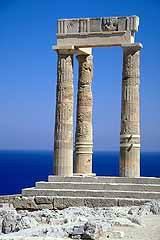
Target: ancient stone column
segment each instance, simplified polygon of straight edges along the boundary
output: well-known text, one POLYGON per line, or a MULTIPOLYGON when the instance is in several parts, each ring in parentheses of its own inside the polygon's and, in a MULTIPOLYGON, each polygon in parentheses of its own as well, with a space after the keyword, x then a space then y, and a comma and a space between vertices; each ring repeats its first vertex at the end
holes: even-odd
POLYGON ((140 73, 139 66, 140 50, 142 46, 141 44, 132 44, 123 47, 123 66, 122 89, 121 113, 121 121, 120 144, 120 176, 129 177, 140 177, 140 106, 139 93, 140 73))
POLYGON ((73 55, 59 51, 58 52, 57 75, 57 82, 56 105, 55 127, 54 142, 54 174, 62 176, 73 176, 73 55))
POLYGON ((78 55, 77 57, 79 65, 79 77, 78 86, 77 107, 77 114, 76 127, 75 148, 75 173, 78 174, 85 174, 90 175, 92 172, 92 149, 93 145, 92 134, 92 92, 91 87, 93 71, 92 55, 78 55))

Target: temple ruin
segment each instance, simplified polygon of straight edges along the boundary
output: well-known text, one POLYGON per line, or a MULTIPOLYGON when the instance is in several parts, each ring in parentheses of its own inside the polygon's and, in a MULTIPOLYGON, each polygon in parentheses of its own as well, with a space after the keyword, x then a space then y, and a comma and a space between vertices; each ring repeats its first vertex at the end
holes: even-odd
POLYGON ((54 175, 65 176, 81 175, 92 176, 92 170, 93 135, 92 124, 92 103, 93 99, 92 92, 93 67, 92 54, 92 48, 97 47, 106 47, 117 46, 123 48, 123 63, 122 84, 121 107, 121 120, 120 143, 120 171, 119 175, 123 177, 140 177, 140 114, 139 91, 140 73, 139 66, 140 50, 143 44, 134 42, 135 34, 138 30, 139 20, 137 16, 122 17, 110 17, 90 18, 68 19, 62 19, 58 20, 57 40, 57 45, 53 47, 57 52, 58 56, 57 65, 57 85, 56 108, 54 143, 54 175), (73 144, 73 98, 74 94, 73 83, 73 77, 74 73, 73 64, 73 55, 76 54, 79 67, 78 91, 77 102, 76 131, 75 142, 73 144), (73 173, 73 163, 75 164, 73 173), (73 155, 75 159, 73 160, 73 155))
POLYGON ((58 57, 57 66, 57 87, 54 144, 54 174, 49 176, 47 181, 40 181, 35 183, 35 187, 22 189, 22 196, 16 198, 12 201, 15 208, 22 209, 61 209, 69 207, 99 207, 141 205, 154 199, 160 199, 160 178, 140 177, 140 134, 139 73, 139 66, 140 50, 143 46, 139 43, 134 43, 135 32, 138 32, 139 19, 136 15, 127 17, 116 17, 73 19, 66 19, 58 20, 57 45, 53 47, 57 52, 58 57), (96 173, 92 173, 93 132, 92 127, 92 103, 93 99, 92 92, 93 65, 92 58, 92 47, 109 47, 116 46, 123 48, 123 63, 121 105, 120 155, 120 177, 110 176, 95 176, 96 173), (75 53, 79 65, 78 88, 75 144, 73 142, 73 97, 74 93, 73 84, 73 57, 75 53))

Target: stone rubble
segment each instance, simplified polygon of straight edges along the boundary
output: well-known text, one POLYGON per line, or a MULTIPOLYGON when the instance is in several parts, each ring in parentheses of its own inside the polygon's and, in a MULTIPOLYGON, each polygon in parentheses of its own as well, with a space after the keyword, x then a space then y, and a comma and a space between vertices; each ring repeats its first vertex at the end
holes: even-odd
POLYGON ((61 210, 49 210, 47 209, 34 211, 22 210, 15 210, 14 208, 4 207, 0 208, 0 240, 5 239, 14 239, 14 237, 19 237, 18 240, 21 237, 31 237, 29 238, 35 237, 53 237, 56 239, 98 239, 119 239, 123 238, 124 233, 121 231, 116 231, 112 228, 115 226, 143 227, 143 216, 146 215, 160 214, 160 201, 155 201, 156 200, 147 203, 142 206, 122 207, 98 208, 90 208, 84 207, 78 208, 76 207, 68 208, 61 210))

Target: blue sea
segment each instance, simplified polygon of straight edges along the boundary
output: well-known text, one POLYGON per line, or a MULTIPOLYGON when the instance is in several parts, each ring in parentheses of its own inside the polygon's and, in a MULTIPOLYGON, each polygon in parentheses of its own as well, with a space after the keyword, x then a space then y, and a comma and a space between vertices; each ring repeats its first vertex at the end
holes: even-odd
MULTIPOLYGON (((0 151, 0 195, 5 194, 9 194, 20 193, 22 188, 35 186, 34 185, 36 181, 43 181, 47 180, 48 175, 52 175, 53 163, 53 152, 45 151, 0 151)), ((109 176, 118 176, 119 168, 119 152, 97 152, 99 151, 93 153, 93 172, 98 175, 109 176)), ((148 152, 141 152, 141 176, 151 176, 160 177, 160 153, 148 152)))

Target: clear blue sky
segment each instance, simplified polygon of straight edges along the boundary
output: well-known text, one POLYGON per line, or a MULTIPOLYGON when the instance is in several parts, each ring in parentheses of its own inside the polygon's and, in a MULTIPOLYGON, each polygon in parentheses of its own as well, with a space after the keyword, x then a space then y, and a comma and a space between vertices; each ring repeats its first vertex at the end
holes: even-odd
MULTIPOLYGON (((160 53, 160 0, 136 0, 132 1, 126 0, 116 0, 112 1, 102 0, 83 0, 79 1, 73 0, 0 0, 0 149, 42 149, 49 150, 53 149, 53 137, 56 84, 56 62, 57 58, 56 53, 52 51, 51 46, 56 44, 56 22, 58 18, 91 17, 129 15, 138 15, 140 18, 140 24, 139 31, 136 35, 136 41, 143 43, 144 47, 141 53, 141 119, 142 151, 156 151, 160 150, 160 53)), ((120 114, 121 79, 122 65, 122 50, 117 47, 113 48, 104 48, 94 49, 94 75, 93 86, 94 108, 94 149, 105 150, 119 150, 120 114)), ((76 95, 77 77, 77 64, 75 59, 75 93, 76 95)))

